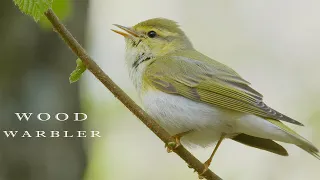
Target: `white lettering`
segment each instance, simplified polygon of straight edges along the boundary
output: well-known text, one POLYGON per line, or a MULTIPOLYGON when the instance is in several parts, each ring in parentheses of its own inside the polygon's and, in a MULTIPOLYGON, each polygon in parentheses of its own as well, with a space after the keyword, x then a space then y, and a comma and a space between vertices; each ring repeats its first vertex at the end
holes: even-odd
POLYGON ((78 136, 76 137, 86 137, 86 131, 76 131, 78 132, 78 136))
POLYGON ((45 135, 45 131, 36 131, 36 137, 47 137, 45 135))
POLYGON ((28 131, 24 131, 24 134, 20 137, 27 137, 25 136, 29 137, 32 137, 28 131))
POLYGON ((50 119, 50 114, 46 113, 40 113, 37 115, 37 119, 41 121, 46 121, 50 119), (42 119, 41 116, 43 114, 47 116, 47 119, 42 119))
POLYGON ((22 115, 21 117, 20 113, 15 113, 17 117, 20 121, 24 118, 28 121, 31 116, 33 113, 28 113, 29 115, 28 117, 27 113, 21 113, 22 115))
POLYGON ((51 136, 49 137, 59 137, 59 131, 51 131, 51 136))
POLYGON ((68 132, 69 131, 64 131, 64 137, 73 137, 73 135, 69 135, 68 132))
POLYGON ((55 118, 59 121, 64 121, 68 119, 69 118, 68 114, 64 113, 58 113, 55 115, 55 118), (60 114, 64 115, 65 117, 65 118, 61 120, 59 117, 60 114))
POLYGON ((75 117, 75 120, 73 121, 82 121, 86 120, 88 116, 84 113, 74 113, 75 117), (79 116, 80 114, 83 115, 84 118, 83 119, 79 119, 79 116))
POLYGON ((19 131, 3 131, 4 133, 7 137, 12 136, 10 137, 15 137, 18 132, 19 131))
POLYGON ((99 134, 101 133, 98 131, 91 131, 91 137, 101 137, 99 134))

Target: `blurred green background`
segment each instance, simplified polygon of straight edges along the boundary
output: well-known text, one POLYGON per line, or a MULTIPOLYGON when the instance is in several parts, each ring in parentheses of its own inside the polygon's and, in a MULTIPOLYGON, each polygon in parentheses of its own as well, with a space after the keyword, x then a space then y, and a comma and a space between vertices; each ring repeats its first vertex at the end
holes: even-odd
MULTIPOLYGON (((0 1, 0 100, 1 130, 10 128, 24 130, 45 129, 88 130, 95 129, 101 132, 102 138, 70 139, 8 139, 2 136, 0 140, 0 180, 109 180, 174 179, 194 180, 198 177, 178 156, 166 153, 163 143, 134 116, 97 80, 88 71, 78 83, 69 85, 68 77, 75 66, 76 57, 72 53, 51 29, 49 23, 43 18, 38 25, 31 18, 24 15, 9 1, 0 1), (25 123, 18 122, 13 112, 65 112, 69 113, 81 111, 88 114, 88 120, 83 123, 70 121, 62 123, 51 121, 45 124, 35 120, 25 123)), ((129 26, 150 18, 161 17, 172 19, 178 22, 199 51, 233 68, 246 79, 251 82, 253 87, 264 95, 266 103, 278 110, 304 123, 305 127, 290 126, 320 148, 320 19, 320 1, 314 0, 301 1, 297 0, 242 0, 205 0, 201 1, 183 0, 133 0, 54 0, 54 9, 73 34, 87 49, 89 53, 109 76, 135 100, 139 103, 135 90, 129 79, 124 59, 124 39, 111 31, 114 23, 129 26)), ((283 144, 288 150, 290 157, 282 157, 226 140, 219 149, 211 167, 219 176, 227 180, 285 180, 320 179, 319 161, 293 145, 283 144)), ((204 162, 213 149, 190 149, 195 155, 204 162)))

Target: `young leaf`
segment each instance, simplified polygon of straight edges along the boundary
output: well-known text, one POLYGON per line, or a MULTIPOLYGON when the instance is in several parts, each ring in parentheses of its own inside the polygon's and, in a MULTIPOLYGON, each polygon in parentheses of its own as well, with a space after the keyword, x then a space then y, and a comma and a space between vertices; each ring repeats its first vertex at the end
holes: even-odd
POLYGON ((35 21, 38 21, 43 14, 50 8, 52 7, 53 0, 13 0, 15 4, 16 5, 17 5, 22 12, 33 17, 35 21))
POLYGON ((69 81, 71 83, 73 83, 79 80, 84 71, 87 69, 85 65, 86 64, 83 64, 82 60, 78 58, 76 61, 76 63, 77 65, 75 70, 70 74, 69 81))
MULTIPOLYGON (((69 19, 67 18, 71 18, 71 14, 73 13, 73 1, 75 0, 57 0, 53 1, 51 9, 52 9, 59 18, 61 21, 65 21, 69 19)), ((43 28, 48 30, 49 29, 51 30, 52 27, 50 21, 44 16, 42 16, 39 21, 39 25, 43 28)))

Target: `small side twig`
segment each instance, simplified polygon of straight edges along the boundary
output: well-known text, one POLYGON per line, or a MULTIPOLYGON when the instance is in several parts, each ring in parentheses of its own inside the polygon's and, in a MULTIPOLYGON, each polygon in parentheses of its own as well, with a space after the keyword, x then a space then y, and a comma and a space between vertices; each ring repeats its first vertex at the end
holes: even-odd
MULTIPOLYGON (((51 8, 45 14, 45 15, 51 23, 56 31, 71 49, 83 62, 87 66, 88 70, 92 72, 93 75, 103 83, 105 87, 109 89, 114 95, 117 98, 135 115, 152 131, 165 143, 167 144, 170 142, 175 142, 168 132, 167 132, 161 127, 142 109, 138 105, 118 86, 111 80, 93 60, 86 52, 85 50, 77 41, 61 22, 55 14, 51 8)), ((192 168, 199 173, 203 172, 205 166, 187 150, 182 146, 180 146, 173 150, 177 154, 187 163, 190 168, 192 168)), ((207 170, 202 176, 208 180, 220 180, 222 179, 210 170, 207 170)))

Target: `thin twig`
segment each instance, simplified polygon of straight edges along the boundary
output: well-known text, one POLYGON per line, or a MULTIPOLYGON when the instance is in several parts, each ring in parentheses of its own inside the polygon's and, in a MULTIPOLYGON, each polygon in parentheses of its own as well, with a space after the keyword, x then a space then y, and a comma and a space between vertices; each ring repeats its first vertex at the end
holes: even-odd
MULTIPOLYGON (((77 41, 61 22, 55 14, 52 9, 50 9, 44 14, 52 24, 55 30, 71 49, 83 62, 96 78, 100 80, 104 85, 107 88, 136 116, 152 131, 165 143, 167 144, 170 142, 175 142, 168 132, 167 132, 161 127, 142 109, 138 105, 118 86, 111 80, 93 60, 86 52, 85 50, 77 41)), ((177 154, 187 163, 189 167, 194 169, 199 173, 203 172, 205 166, 187 150, 183 146, 179 146, 179 147, 173 150, 177 154)), ((207 170, 202 176, 208 180, 221 180, 221 178, 219 177, 210 170, 207 170)))

